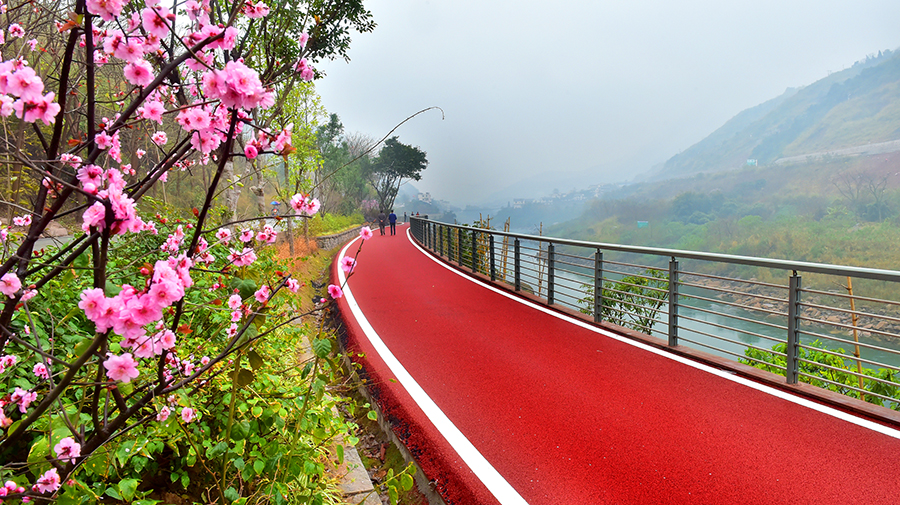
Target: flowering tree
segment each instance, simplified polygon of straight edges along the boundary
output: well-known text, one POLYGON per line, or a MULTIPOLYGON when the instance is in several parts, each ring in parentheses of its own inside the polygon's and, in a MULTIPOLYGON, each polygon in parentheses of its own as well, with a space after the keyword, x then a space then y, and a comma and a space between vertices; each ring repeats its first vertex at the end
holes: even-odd
MULTIPOLYGON (((261 247, 275 242, 277 232, 272 226, 222 221, 213 210, 224 187, 223 171, 236 156, 252 159, 262 153, 288 155, 292 151, 290 130, 263 128, 253 122, 257 110, 275 107, 285 86, 284 74, 309 81, 316 75, 307 56, 346 55, 347 32, 323 30, 341 11, 368 20, 357 1, 317 17, 310 9, 291 19, 291 29, 284 29, 284 17, 267 18, 270 8, 261 1, 225 2, 190 0, 167 7, 154 0, 76 0, 73 5, 36 2, 0 6, 1 13, 16 21, 0 32, 0 113, 7 133, 3 150, 20 184, 5 203, 14 213, 13 226, 0 228, 4 249, 0 271, 0 386, 0 478, 6 480, 0 496, 30 500, 50 500, 81 471, 96 472, 96 455, 137 428, 177 415, 182 426, 196 422, 202 412, 194 400, 210 378, 225 372, 218 366, 271 332, 300 317, 295 311, 272 312, 273 299, 283 291, 297 291, 301 282, 280 272, 268 278, 253 278, 261 247), (151 210, 150 191, 171 174, 203 172, 208 174, 189 219, 172 220, 151 210), (35 245, 53 220, 75 220, 83 231, 63 247, 45 252, 35 245), (301 20, 311 23, 312 38, 302 33, 301 20), (235 147, 240 136, 250 137, 243 150, 235 147), (266 61, 273 54, 290 60, 266 61)), ((299 218, 315 215, 320 203, 300 192, 289 200, 299 218)), ((236 500, 220 484, 217 500, 236 500)), ((135 495, 130 483, 115 493, 135 495)), ((236 366, 234 382, 242 378, 236 366)))

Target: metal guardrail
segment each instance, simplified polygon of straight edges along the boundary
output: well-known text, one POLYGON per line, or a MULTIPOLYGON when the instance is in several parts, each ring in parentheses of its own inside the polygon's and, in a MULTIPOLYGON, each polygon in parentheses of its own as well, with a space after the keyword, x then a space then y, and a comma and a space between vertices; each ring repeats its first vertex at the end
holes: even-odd
POLYGON ((900 272, 887 270, 571 240, 498 231, 444 223, 415 217, 411 219, 411 233, 420 244, 459 266, 538 297, 547 304, 568 307, 601 321, 607 321, 666 340, 671 347, 685 346, 741 362, 785 376, 787 384, 804 382, 900 411, 900 299, 900 272))

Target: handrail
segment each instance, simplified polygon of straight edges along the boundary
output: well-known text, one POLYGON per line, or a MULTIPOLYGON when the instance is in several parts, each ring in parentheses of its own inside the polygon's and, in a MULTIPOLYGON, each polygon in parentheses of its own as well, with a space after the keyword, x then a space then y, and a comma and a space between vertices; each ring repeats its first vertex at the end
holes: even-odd
POLYGON ((596 248, 612 251, 701 260, 770 268, 836 275, 900 282, 900 271, 796 261, 763 258, 683 250, 593 242, 543 236, 539 236, 479 228, 463 225, 444 223, 414 216, 411 220, 438 224, 452 228, 478 232, 490 231, 491 234, 541 242, 551 242, 556 245, 566 245, 578 247, 596 248))
POLYGON ((508 284, 515 291, 530 291, 541 303, 577 310, 596 322, 607 321, 660 339, 671 349, 687 347, 784 375, 787 383, 806 382, 877 405, 876 410, 885 407, 900 411, 900 293, 900 271, 671 249, 603 243, 491 230, 412 216, 410 227, 414 238, 433 253, 467 271, 482 274, 492 282, 508 284), (866 279, 870 292, 855 294, 814 289, 809 278, 801 282, 803 272, 827 276, 810 278, 816 282, 830 281, 829 288, 851 278, 866 279), (770 282, 741 278, 723 264, 767 270, 770 282), (696 260, 711 268, 730 270, 728 277, 680 268, 680 260, 696 260), (607 251, 645 256, 643 262, 604 258, 607 251), (892 296, 869 296, 876 287, 892 296), (764 350, 774 341, 779 349, 764 350), (664 264, 646 257, 666 259, 664 264), (856 307, 840 305, 856 301, 856 307))

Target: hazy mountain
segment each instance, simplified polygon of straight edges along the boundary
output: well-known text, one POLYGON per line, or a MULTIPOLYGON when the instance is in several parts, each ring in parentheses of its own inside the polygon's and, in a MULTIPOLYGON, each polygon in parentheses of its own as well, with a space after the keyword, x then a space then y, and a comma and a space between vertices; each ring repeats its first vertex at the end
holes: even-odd
POLYGON ((863 145, 900 139, 900 52, 888 51, 854 64, 851 68, 835 73, 808 86, 788 90, 780 96, 740 113, 703 140, 671 158, 654 175, 655 179, 682 177, 696 173, 738 169, 753 158, 761 165, 770 164, 781 158, 834 151, 863 145))

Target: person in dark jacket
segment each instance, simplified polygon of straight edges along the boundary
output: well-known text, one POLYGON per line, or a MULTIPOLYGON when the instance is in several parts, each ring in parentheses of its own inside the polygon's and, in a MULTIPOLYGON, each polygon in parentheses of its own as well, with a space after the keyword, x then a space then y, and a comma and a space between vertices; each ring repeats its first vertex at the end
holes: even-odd
POLYGON ((396 228, 397 216, 392 209, 388 217, 390 226, 390 233, 392 236, 396 234, 396 228))
POLYGON ((380 233, 381 235, 385 235, 386 220, 387 218, 383 210, 381 210, 377 217, 378 223, 380 229, 380 233))

